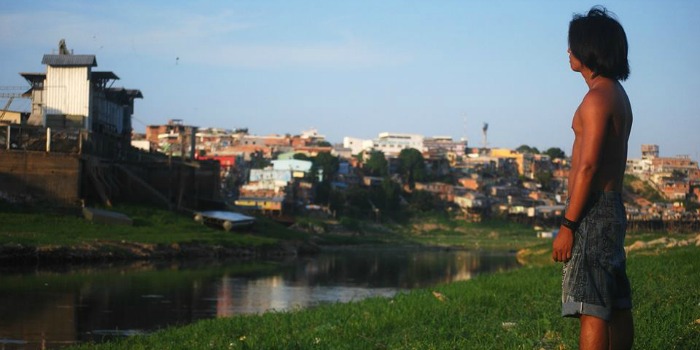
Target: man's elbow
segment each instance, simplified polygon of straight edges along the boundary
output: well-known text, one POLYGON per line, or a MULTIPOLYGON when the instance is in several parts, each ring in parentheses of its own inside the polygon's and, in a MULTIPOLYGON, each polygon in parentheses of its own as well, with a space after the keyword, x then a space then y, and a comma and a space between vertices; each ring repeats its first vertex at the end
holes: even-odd
POLYGON ((599 167, 595 164, 589 163, 584 163, 579 166, 578 173, 582 176, 586 177, 587 178, 592 178, 597 172, 599 167))

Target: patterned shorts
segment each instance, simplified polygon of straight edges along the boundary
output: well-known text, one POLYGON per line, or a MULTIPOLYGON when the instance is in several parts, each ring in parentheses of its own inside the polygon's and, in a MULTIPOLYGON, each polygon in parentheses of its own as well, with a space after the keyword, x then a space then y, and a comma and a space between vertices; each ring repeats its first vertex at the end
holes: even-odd
POLYGON ((603 192, 593 196, 585 208, 581 224, 574 234, 574 243, 571 260, 564 265, 562 287, 562 316, 575 317, 582 315, 591 315, 608 321, 613 309, 628 309, 632 308, 630 284, 626 272, 626 258, 624 248, 624 242, 627 223, 625 209, 620 193, 616 192, 603 192))

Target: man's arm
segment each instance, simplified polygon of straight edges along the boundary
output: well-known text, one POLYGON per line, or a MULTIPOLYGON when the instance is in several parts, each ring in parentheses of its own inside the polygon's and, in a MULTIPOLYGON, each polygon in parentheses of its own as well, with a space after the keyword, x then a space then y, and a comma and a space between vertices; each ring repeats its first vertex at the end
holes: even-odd
MULTIPOLYGON (((593 181, 601 162, 603 145, 604 145, 608 122, 610 117, 610 112, 608 100, 604 94, 592 89, 586 96, 579 107, 577 119, 574 123, 578 155, 577 163, 574 169, 575 173, 571 177, 575 183, 570 184, 569 205, 564 217, 571 221, 580 222, 585 205, 589 198, 593 181)), ((556 261, 566 262, 571 258, 574 236, 570 228, 562 225, 553 244, 552 258, 556 261)))

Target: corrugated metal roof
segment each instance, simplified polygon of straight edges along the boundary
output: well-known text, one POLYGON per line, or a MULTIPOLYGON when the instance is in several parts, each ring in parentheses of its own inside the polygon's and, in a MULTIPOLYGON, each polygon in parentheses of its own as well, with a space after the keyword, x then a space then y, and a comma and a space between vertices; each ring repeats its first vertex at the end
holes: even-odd
POLYGON ((143 98, 142 92, 140 90, 136 89, 127 89, 127 93, 130 97, 135 98, 143 98))
POLYGON ((134 98, 143 98, 143 96, 140 90, 136 89, 126 89, 122 87, 119 87, 115 88, 109 88, 104 90, 109 93, 118 94, 122 93, 129 97, 134 98))
POLYGON ((19 73, 21 76, 28 80, 44 80, 46 77, 46 73, 28 72, 23 72, 19 73))
POLYGON ((97 66, 96 59, 96 55, 50 55, 48 54, 43 56, 42 63, 51 66, 97 66))
POLYGON ((31 98, 31 93, 32 95, 33 88, 30 88, 22 94, 22 97, 27 98, 31 98))
POLYGON ((93 71, 91 74, 91 78, 96 79, 101 79, 108 80, 113 79, 117 80, 120 79, 116 74, 110 71, 93 71))

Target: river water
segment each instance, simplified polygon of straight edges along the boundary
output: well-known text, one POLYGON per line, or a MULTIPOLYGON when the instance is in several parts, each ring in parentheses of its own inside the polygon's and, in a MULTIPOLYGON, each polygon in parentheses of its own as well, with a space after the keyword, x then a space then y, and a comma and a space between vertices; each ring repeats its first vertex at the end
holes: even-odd
POLYGON ((125 336, 148 333, 165 327, 189 324, 198 320, 244 314, 257 314, 272 310, 281 311, 310 307, 321 303, 354 301, 376 296, 390 297, 399 292, 467 279, 479 274, 511 269, 519 266, 513 254, 441 250, 386 249, 341 250, 282 261, 261 262, 221 261, 186 261, 161 263, 141 262, 128 265, 90 266, 50 268, 25 268, 21 270, 0 270, 0 350, 56 349, 68 345, 89 341, 102 341, 125 336))

